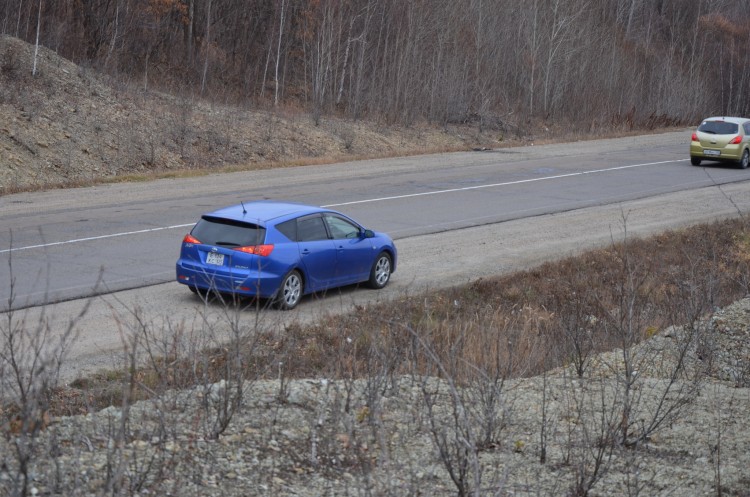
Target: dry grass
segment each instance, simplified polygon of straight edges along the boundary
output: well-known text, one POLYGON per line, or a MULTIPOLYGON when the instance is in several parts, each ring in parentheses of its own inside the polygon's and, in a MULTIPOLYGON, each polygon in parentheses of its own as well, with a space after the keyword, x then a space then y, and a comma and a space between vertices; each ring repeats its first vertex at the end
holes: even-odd
MULTIPOLYGON (((513 274, 477 280, 471 284, 359 308, 353 312, 307 326, 293 325, 277 336, 261 335, 245 353, 245 374, 251 378, 275 378, 280 374, 275 365, 282 361, 285 378, 322 377, 340 379, 362 378, 372 374, 420 374, 433 372, 434 361, 424 355, 428 345, 457 381, 470 382, 477 371, 496 377, 530 376, 551 368, 576 362, 577 354, 610 350, 622 345, 616 329, 624 324, 628 311, 638 310, 635 334, 642 339, 667 326, 688 322, 748 294, 750 228, 744 220, 730 220, 666 233, 647 239, 636 239, 513 274)), ((139 399, 164 389, 192 387, 196 379, 220 381, 229 352, 222 349, 203 350, 204 358, 165 359, 135 374, 139 399), (208 370, 195 372, 196 364, 208 370)), ((117 372, 79 380, 56 394, 55 413, 69 414, 116 404, 127 381, 117 372)))

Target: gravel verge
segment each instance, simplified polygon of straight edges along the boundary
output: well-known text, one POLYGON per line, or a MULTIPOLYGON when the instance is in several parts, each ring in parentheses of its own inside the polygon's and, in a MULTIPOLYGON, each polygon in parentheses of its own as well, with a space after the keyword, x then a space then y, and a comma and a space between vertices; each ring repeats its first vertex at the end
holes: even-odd
MULTIPOLYGON (((242 404, 221 436, 208 436, 232 386, 223 382, 186 391, 174 392, 121 409, 114 406, 90 415, 54 418, 31 447, 31 495, 165 495, 200 496, 295 495, 457 495, 445 461, 468 464, 466 488, 479 489, 479 495, 569 495, 595 475, 589 495, 720 495, 746 495, 750 484, 750 432, 745 428, 750 401, 750 298, 716 311, 698 326, 700 339, 681 329, 667 329, 630 351, 638 374, 631 417, 645 423, 666 406, 678 406, 661 427, 634 447, 591 443, 605 435, 622 410, 622 350, 597 356, 582 381, 563 368, 541 377, 507 381, 490 415, 480 412, 478 383, 456 388, 443 379, 374 374, 356 381, 334 381, 324 378, 290 381, 258 381, 245 384, 242 404), (499 422, 492 444, 480 444, 484 425, 489 417, 499 422), (683 345, 688 352, 684 369, 674 378, 674 358, 683 345), (449 450, 442 457, 435 440, 442 440, 449 450), (593 474, 598 454, 601 459, 597 474, 593 474), (543 426, 547 442, 540 442, 543 426)), ((16 470, 13 445, 24 437, 0 440, 0 489, 9 490, 16 470)))

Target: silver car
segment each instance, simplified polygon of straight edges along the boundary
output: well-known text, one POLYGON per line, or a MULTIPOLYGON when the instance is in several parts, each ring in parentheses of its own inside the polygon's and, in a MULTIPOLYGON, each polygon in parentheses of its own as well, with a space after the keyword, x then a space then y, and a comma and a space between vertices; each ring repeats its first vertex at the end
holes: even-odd
POLYGON ((702 121, 696 131, 692 133, 690 149, 690 160, 693 165, 699 166, 702 160, 722 161, 736 163, 743 169, 747 168, 750 163, 750 119, 734 117, 711 117, 702 121))

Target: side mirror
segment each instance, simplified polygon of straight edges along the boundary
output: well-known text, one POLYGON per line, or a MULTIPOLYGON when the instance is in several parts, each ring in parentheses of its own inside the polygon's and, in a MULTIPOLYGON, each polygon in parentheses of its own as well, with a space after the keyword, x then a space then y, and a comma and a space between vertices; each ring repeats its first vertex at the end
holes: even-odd
POLYGON ((365 229, 363 233, 363 238, 373 238, 375 237, 375 233, 371 230, 367 229, 365 229))

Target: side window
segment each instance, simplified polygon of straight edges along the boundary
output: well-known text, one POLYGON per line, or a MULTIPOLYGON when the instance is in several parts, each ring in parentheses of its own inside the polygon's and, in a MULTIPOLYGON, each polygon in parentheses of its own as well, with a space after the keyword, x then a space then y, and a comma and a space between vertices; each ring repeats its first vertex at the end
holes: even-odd
POLYGON ((325 219, 332 236, 335 239, 357 238, 361 232, 359 226, 341 217, 328 214, 330 215, 325 215, 325 219))
POLYGON ((277 230, 280 232, 290 240, 293 241, 298 241, 297 234, 297 219, 293 219, 282 223, 276 226, 277 230))
POLYGON ((746 135, 750 135, 750 122, 746 122, 745 124, 744 122, 744 130, 746 135))
POLYGON ((308 241, 324 240, 328 239, 328 235, 322 217, 318 215, 297 218, 297 241, 301 242, 308 241))

